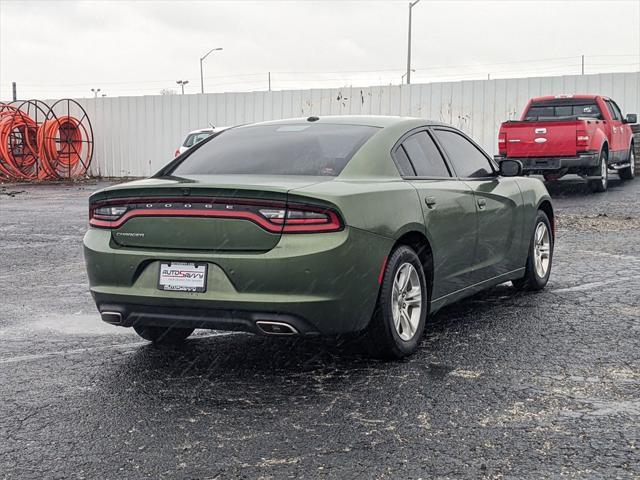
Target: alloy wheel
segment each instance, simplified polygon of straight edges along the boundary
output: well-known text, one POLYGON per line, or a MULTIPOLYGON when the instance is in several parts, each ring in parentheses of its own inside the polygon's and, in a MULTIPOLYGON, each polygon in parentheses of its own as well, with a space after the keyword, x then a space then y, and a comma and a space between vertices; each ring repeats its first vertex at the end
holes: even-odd
POLYGON ((534 238, 534 266, 536 273, 539 278, 544 278, 548 272, 550 261, 550 249, 551 247, 550 234, 546 224, 541 222, 537 225, 534 238))
POLYGON ((417 270, 411 263, 403 263, 398 269, 394 278, 392 294, 392 313, 394 326, 400 338, 405 341, 411 340, 414 336, 416 332, 420 321, 422 305, 422 288, 417 270))
POLYGON ((605 157, 604 156, 601 160, 601 180, 602 188, 606 190, 608 183, 608 168, 607 161, 605 157))

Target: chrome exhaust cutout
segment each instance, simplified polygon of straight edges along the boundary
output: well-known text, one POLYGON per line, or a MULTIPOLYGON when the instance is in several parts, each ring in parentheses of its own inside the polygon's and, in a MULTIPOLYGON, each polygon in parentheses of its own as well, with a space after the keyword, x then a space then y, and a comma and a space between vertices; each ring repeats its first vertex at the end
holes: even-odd
POLYGON ((294 327, 286 323, 283 322, 260 320, 255 323, 261 331, 266 334, 271 335, 295 335, 299 333, 294 327))
POLYGON ((101 313, 101 317, 104 322, 114 325, 122 325, 123 321, 122 315, 120 312, 110 311, 105 311, 103 312, 99 312, 101 313))

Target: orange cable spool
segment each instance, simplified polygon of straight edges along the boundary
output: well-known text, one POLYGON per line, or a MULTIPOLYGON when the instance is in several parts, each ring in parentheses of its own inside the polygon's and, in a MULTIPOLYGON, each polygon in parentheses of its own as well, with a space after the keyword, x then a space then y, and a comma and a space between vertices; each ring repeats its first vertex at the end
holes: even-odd
POLYGON ((18 107, 0 103, 0 179, 4 178, 12 180, 42 180, 79 177, 86 174, 92 158, 93 148, 93 132, 86 113, 78 103, 70 99, 57 101, 51 108, 38 100, 25 101, 18 107), (69 114, 72 108, 83 113, 79 119, 69 114), (57 116, 55 110, 61 110, 66 103, 66 115, 57 116), (44 121, 37 122, 38 117, 45 117, 44 121), (35 115, 35 121, 30 114, 35 115))

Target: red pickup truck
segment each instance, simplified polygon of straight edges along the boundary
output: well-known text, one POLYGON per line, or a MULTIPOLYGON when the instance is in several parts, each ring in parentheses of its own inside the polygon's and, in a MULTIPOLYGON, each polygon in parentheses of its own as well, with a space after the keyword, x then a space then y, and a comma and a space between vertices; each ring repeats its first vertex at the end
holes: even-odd
POLYGON ((549 182, 570 173, 580 175, 587 180, 592 190, 601 192, 607 190, 609 169, 616 170, 622 179, 633 179, 635 164, 633 144, 633 134, 629 125, 637 121, 636 114, 629 114, 624 118, 618 105, 611 98, 595 95, 561 95, 532 98, 528 103, 519 121, 507 121, 501 125, 498 140, 499 154, 495 157, 498 162, 504 159, 520 160, 525 174, 542 174, 549 182))

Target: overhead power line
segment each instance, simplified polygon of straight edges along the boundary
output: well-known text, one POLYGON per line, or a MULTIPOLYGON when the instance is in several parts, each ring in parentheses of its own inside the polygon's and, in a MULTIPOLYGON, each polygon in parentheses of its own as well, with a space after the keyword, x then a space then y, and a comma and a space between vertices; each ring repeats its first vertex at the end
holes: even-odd
MULTIPOLYGON (((431 72, 435 70, 447 70, 465 68, 484 69, 491 67, 505 65, 520 65, 556 61, 577 60, 581 56, 568 56, 566 57, 555 57, 542 59, 520 60, 504 62, 439 65, 414 66, 417 71, 431 72)), ((353 70, 341 70, 333 71, 329 70, 317 71, 271 71, 271 75, 312 75, 335 74, 368 74, 391 73, 396 76, 398 72, 405 72, 401 67, 393 69, 353 70)), ((125 85, 165 84, 175 82, 171 79, 164 79, 120 81, 111 82, 99 81, 103 85, 125 85)), ((49 83, 20 83, 26 87, 48 87, 52 88, 73 87, 85 87, 94 85, 95 81, 79 83, 68 83, 56 85, 49 83)), ((267 72, 254 72, 223 75, 214 75, 205 77, 205 79, 228 79, 252 77, 266 78, 267 72)), ((587 61, 591 58, 622 57, 638 57, 638 54, 614 54, 610 55, 600 55, 586 56, 587 61)), ((600 64, 588 61, 588 65, 611 66, 625 66, 634 65, 639 62, 628 63, 600 64)), ((245 80, 234 80, 236 81, 217 84, 223 85, 249 82, 245 80)), ((565 62, 562 66, 570 66, 565 62)))

